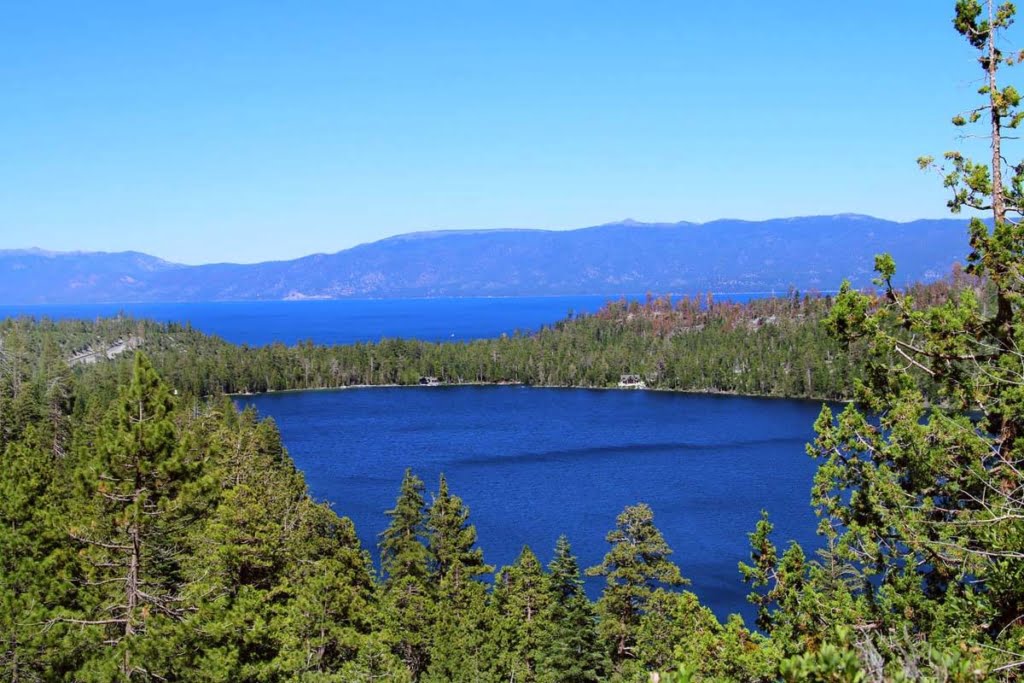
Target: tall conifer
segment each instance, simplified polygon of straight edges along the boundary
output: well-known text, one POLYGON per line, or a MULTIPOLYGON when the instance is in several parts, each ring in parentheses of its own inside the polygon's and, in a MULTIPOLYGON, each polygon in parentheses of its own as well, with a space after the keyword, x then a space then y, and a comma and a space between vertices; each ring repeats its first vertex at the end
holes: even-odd
POLYGON ((434 613, 434 591, 429 579, 428 560, 429 554, 424 541, 426 530, 426 517, 423 482, 408 468, 404 475, 395 507, 385 513, 392 520, 381 536, 379 546, 384 583, 383 597, 387 636, 398 656, 402 658, 414 678, 422 674, 428 664, 434 613))
POLYGON ((428 543, 432 576, 436 589, 436 618, 427 681, 456 680, 487 681, 492 676, 496 657, 492 633, 495 617, 487 602, 485 586, 477 578, 494 570, 484 563, 482 550, 476 547, 476 529, 469 521, 469 511, 460 498, 450 493, 444 475, 439 480, 439 489, 428 511, 428 543))
POLYGON ((512 566, 502 568, 497 574, 492 596, 497 609, 499 622, 497 630, 504 678, 524 682, 537 680, 537 664, 543 641, 547 637, 546 620, 550 612, 549 606, 553 598, 548 589, 547 578, 538 559, 528 546, 524 547, 512 566))
POLYGON ((548 566, 547 589, 550 597, 542 617, 544 631, 537 663, 537 680, 543 683, 587 683, 600 680, 606 664, 597 630, 597 618, 592 605, 585 593, 578 563, 564 534, 557 540, 553 559, 548 566))
MULTIPOLYGON (((142 352, 135 356, 130 383, 122 390, 97 435, 92 457, 84 463, 82 475, 85 499, 67 530, 71 539, 81 546, 87 567, 83 590, 94 597, 86 602, 88 613, 74 623, 104 630, 104 641, 118 648, 117 670, 125 678, 148 674, 145 663, 132 659, 133 640, 145 634, 151 620, 162 618, 178 619, 182 616, 181 591, 183 581, 178 568, 180 559, 178 539, 185 524, 191 485, 198 478, 201 464, 176 447, 173 397, 142 352)), ((106 665, 96 661, 96 672, 104 670, 106 665)))
POLYGON ((641 618, 654 591, 661 586, 680 586, 689 582, 682 576, 678 567, 667 558, 672 552, 653 522, 653 512, 648 505, 641 503, 624 509, 617 518, 615 529, 608 533, 606 539, 612 546, 600 564, 587 570, 588 576, 605 576, 606 584, 598 606, 601 617, 601 633, 611 648, 611 658, 617 667, 638 656, 635 648, 637 631, 641 618))
POLYGON ((476 529, 469 521, 469 511, 460 498, 450 493, 443 473, 439 481, 439 489, 428 511, 428 546, 430 554, 430 566, 436 582, 449 580, 456 591, 464 582, 494 570, 484 563, 482 549, 476 547, 476 529))

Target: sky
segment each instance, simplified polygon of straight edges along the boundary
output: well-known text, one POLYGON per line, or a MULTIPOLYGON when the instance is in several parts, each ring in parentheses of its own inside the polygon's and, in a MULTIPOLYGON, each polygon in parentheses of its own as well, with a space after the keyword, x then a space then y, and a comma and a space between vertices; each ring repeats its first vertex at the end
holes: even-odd
POLYGON ((569 229, 629 218, 644 221, 751 219, 854 212, 898 220, 947 216, 941 180, 917 170, 916 157, 964 147, 948 119, 977 102, 978 68, 970 49, 951 27, 953 0, 860 0, 853 2, 735 0, 727 4, 685 1, 347 2, 230 2, 48 2, 0 2, 0 248, 38 247, 56 250, 139 250, 181 263, 251 262, 330 252, 405 232, 441 229, 524 228, 569 229))

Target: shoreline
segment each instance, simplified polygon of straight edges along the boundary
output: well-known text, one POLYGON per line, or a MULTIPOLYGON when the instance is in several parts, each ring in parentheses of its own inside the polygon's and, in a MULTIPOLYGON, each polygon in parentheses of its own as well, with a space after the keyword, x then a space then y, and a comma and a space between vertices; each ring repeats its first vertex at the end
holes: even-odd
POLYGON ((679 394, 777 400, 806 401, 846 404, 851 403, 854 399, 832 398, 817 396, 791 396, 776 394, 759 394, 710 389, 686 389, 655 387, 648 387, 643 389, 624 387, 606 387, 579 385, 552 385, 530 384, 523 382, 496 382, 474 381, 430 385, 389 383, 385 384, 357 384, 338 386, 270 390, 259 392, 224 392, 225 396, 243 398, 276 394, 393 388, 410 389, 416 388, 431 389, 470 387, 520 387, 530 389, 554 389, 661 393, 668 394, 679 394))

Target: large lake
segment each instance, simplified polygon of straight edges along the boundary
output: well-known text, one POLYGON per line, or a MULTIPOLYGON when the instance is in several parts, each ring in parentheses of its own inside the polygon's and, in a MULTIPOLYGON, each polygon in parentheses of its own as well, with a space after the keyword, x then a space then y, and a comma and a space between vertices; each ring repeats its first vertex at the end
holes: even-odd
MULTIPOLYGON (((625 505, 647 502, 692 588, 720 617, 737 610, 752 624, 753 613, 736 566, 749 552, 747 537, 765 508, 771 513, 780 546, 791 538, 814 547, 816 519, 808 503, 815 464, 804 452, 820 402, 645 392, 495 387, 433 388, 382 388, 270 394, 239 399, 276 420, 291 455, 305 474, 312 493, 354 520, 363 543, 375 552, 377 535, 388 525, 384 511, 393 506, 405 467, 411 467, 435 491, 440 472, 469 506, 487 562, 500 566, 512 562, 526 543, 547 563, 559 533, 567 534, 584 567, 598 563, 608 547, 604 537, 625 505)), ((600 590, 599 580, 591 579, 587 590, 596 597, 600 590)))
POLYGON ((564 318, 570 313, 595 312, 607 301, 608 297, 580 296, 571 297, 469 298, 234 302, 0 306, 0 318, 19 315, 44 316, 54 319, 89 319, 121 313, 160 321, 187 322, 198 329, 238 344, 261 345, 277 342, 289 344, 310 340, 322 344, 342 344, 380 340, 385 337, 415 338, 427 341, 465 340, 491 337, 536 329, 564 318))
MULTIPOLYGON (((196 328, 238 344, 261 345, 277 342, 292 344, 309 340, 322 344, 342 344, 379 340, 385 337, 413 338, 428 341, 467 340, 535 330, 564 318, 570 313, 594 313, 613 296, 561 296, 556 297, 396 299, 362 300, 104 304, 66 305, 0 305, 0 318, 22 315, 55 319, 94 319, 123 313, 141 318, 190 324, 196 328)), ((744 302, 758 295, 732 294, 722 298, 744 302)))

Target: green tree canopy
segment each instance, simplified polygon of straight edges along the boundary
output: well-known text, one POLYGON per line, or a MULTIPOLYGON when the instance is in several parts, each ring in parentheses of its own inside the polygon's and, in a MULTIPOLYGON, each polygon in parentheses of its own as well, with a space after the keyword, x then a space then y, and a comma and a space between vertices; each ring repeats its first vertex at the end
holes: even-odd
POLYGON ((601 631, 606 642, 612 643, 611 658, 618 667, 628 660, 637 658, 636 637, 641 618, 656 590, 664 586, 680 586, 688 583, 677 566, 668 557, 672 551, 654 524, 654 513, 648 505, 641 503, 626 508, 617 516, 615 528, 605 537, 611 547, 601 564, 587 570, 588 575, 605 577, 606 586, 598 605, 601 621, 601 631))

